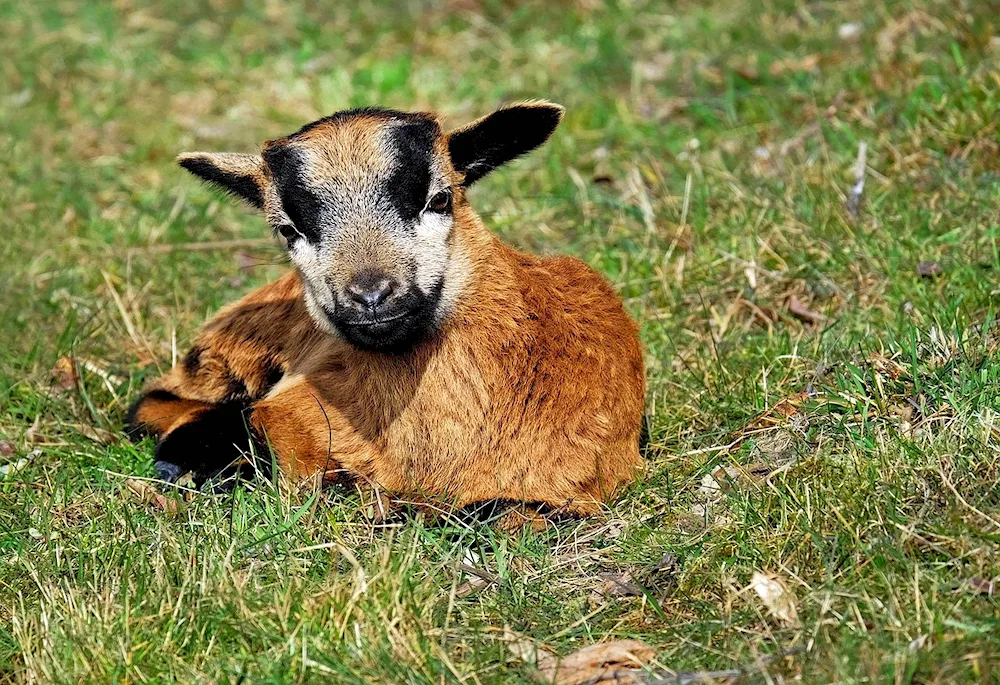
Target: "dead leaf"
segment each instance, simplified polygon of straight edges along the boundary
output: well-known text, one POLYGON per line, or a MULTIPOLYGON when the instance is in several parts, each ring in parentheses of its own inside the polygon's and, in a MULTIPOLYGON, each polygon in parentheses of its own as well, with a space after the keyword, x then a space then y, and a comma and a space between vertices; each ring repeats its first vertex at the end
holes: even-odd
POLYGON ((698 492, 701 496, 707 499, 712 500, 718 499, 721 495, 723 491, 723 484, 719 481, 726 476, 727 472, 725 467, 715 467, 713 471, 703 476, 699 485, 698 492))
POLYGON ((917 271, 920 276, 924 278, 934 278, 943 274, 943 270, 939 263, 932 261, 920 261, 917 266, 917 271))
POLYGON ((582 685, 586 683, 614 683, 624 685, 628 683, 641 683, 641 669, 655 657, 656 651, 644 643, 636 640, 623 640, 588 646, 561 659, 549 659, 546 664, 539 663, 538 670, 545 680, 556 685, 582 685))
POLYGON ((754 462, 747 465, 721 466, 716 467, 709 476, 703 479, 701 490, 708 497, 718 499, 723 492, 729 492, 743 486, 759 483, 773 472, 776 464, 761 462, 754 462), (714 484, 715 490, 709 480, 714 484))
POLYGON ((795 459, 796 435, 788 430, 778 430, 771 432, 758 434, 755 438, 751 454, 758 462, 746 468, 752 473, 757 473, 760 468, 770 471, 789 463, 795 459))
POLYGON ((747 81, 755 82, 759 80, 760 76, 758 67, 754 64, 745 64, 735 68, 737 74, 747 81))
POLYGON ((811 310, 794 295, 789 298, 787 307, 790 314, 801 321, 812 324, 819 324, 826 320, 825 316, 811 310))
POLYGON ((126 486, 143 501, 151 504, 157 509, 170 513, 176 513, 179 507, 177 501, 169 498, 158 491, 154 487, 143 481, 129 478, 125 482, 126 486))
POLYGON ((640 586, 633 582, 632 574, 627 571, 621 574, 609 573, 599 574, 603 582, 597 591, 605 597, 619 597, 642 596, 645 594, 643 590, 640 586))
POLYGON ((864 27, 859 23, 843 23, 838 29, 838 37, 844 41, 853 41, 860 37, 864 27))
POLYGON ((23 458, 13 462, 1 465, 0 466, 0 477, 6 477, 16 473, 24 468, 28 463, 28 459, 23 458))
POLYGON ((667 551, 660 560, 651 570, 653 573, 661 573, 674 574, 679 570, 680 564, 679 559, 675 553, 667 551))
POLYGON ((642 683, 642 668, 652 661, 656 653, 654 649, 642 642, 635 640, 623 640, 591 645, 561 658, 530 640, 514 635, 510 630, 504 630, 509 651, 516 657, 535 669, 534 677, 541 682, 557 685, 597 685, 601 683, 623 685, 642 683))
POLYGON ((466 563, 458 563, 458 569, 472 578, 462 583, 456 589, 456 596, 463 597, 468 595, 474 592, 485 588, 500 581, 498 576, 478 568, 472 564, 478 561, 478 555, 476 555, 470 550, 466 552, 466 563))
POLYGON ((760 572, 755 572, 751 581, 752 587, 772 616, 787 625, 796 625, 798 622, 796 598, 784 581, 776 575, 766 575, 760 572))
POLYGON ((72 360, 65 356, 58 359, 50 372, 50 376, 53 382, 53 388, 60 393, 68 392, 77 388, 78 378, 76 367, 72 360))
POLYGON ((704 475, 701 480, 697 492, 697 500, 690 507, 691 514, 700 522, 706 525, 720 525, 729 520, 721 503, 724 491, 728 491, 733 487, 729 479, 736 476, 736 470, 731 467, 718 466, 711 472, 704 475))
POLYGON ((871 356, 868 361, 876 372, 889 376, 892 380, 896 380, 908 375, 906 368, 896 361, 883 355, 876 353, 871 356))
POLYGON ((469 580, 462 583, 456 587, 455 593, 456 597, 465 597, 487 587, 491 584, 489 580, 476 576, 474 576, 469 580))
POLYGON ((996 580, 989 580, 979 577, 973 577, 968 580, 968 586, 971 592, 975 594, 986 595, 989 597, 993 597, 996 589, 996 580))
POLYGON ((117 443, 120 438, 119 434, 100 427, 94 426, 87 424, 79 424, 74 427, 81 435, 94 442, 103 445, 109 445, 117 443))
POLYGON ((30 461, 41 454, 42 450, 37 448, 20 459, 0 465, 0 478, 4 478, 11 475, 15 474, 20 471, 28 465, 30 461))
POLYGON ((8 440, 0 440, 0 457, 9 457, 14 455, 16 451, 14 443, 8 440))
POLYGON ((769 68, 769 73, 773 76, 779 76, 788 72, 807 72, 815 70, 819 64, 820 58, 816 53, 799 58, 793 58, 778 60, 772 63, 769 68))
POLYGON ((810 398, 808 392, 800 392, 794 393, 776 403, 773 409, 776 413, 786 418, 789 418, 798 413, 800 405, 810 398))
POLYGON ((725 83, 725 77, 721 69, 707 64, 698 65, 697 71, 700 76, 713 85, 721 85, 725 83))

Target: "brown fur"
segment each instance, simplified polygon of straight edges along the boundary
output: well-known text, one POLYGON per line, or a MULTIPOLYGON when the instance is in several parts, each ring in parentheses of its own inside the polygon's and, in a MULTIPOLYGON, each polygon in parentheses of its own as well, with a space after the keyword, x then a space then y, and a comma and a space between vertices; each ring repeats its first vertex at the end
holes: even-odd
POLYGON ((329 482, 345 475, 367 481, 385 491, 419 501, 443 500, 457 507, 488 500, 517 500, 582 514, 591 513, 639 474, 641 463, 638 446, 644 395, 644 371, 636 326, 609 285, 583 262, 567 257, 543 259, 514 250, 491 235, 464 198, 460 174, 450 171, 456 184, 452 249, 461 251, 469 266, 468 286, 441 329, 402 355, 363 351, 317 328, 308 314, 298 273, 289 273, 221 311, 200 333, 185 361, 148 386, 133 412, 133 421, 162 440, 218 403, 245 401, 250 425, 273 447, 282 471, 298 480, 318 475, 329 482))

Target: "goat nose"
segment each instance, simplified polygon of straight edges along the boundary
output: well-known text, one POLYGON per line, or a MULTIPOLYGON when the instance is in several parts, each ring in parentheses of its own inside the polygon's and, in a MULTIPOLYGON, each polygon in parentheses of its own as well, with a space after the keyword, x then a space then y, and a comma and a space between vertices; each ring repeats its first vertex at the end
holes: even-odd
POLYGON ((373 310, 386 301, 393 293, 395 289, 395 284, 393 280, 381 274, 369 272, 365 272, 354 277, 346 287, 346 292, 350 300, 364 308, 373 310))

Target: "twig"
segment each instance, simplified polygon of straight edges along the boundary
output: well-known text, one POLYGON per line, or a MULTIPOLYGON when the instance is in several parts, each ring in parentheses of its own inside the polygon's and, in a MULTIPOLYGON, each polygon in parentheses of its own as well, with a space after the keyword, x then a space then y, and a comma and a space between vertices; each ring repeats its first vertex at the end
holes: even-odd
POLYGON ((110 275, 106 271, 102 271, 102 275, 122 319, 124 325, 129 336, 137 347, 148 349, 148 347, 138 334, 123 302, 112 282, 110 275))
MULTIPOLYGON (((714 681, 718 679, 729 679, 738 678, 745 673, 740 669, 726 669, 728 670, 684 672, 679 672, 669 676, 659 676, 654 679, 647 679, 639 681, 645 685, 690 685, 696 683, 705 683, 714 681)), ((635 678, 635 670, 626 672, 635 678)))
POLYGON ((939 467, 939 473, 943 482, 963 505, 1000 530, 1000 522, 985 513, 967 501, 958 491, 945 474, 943 467, 939 467))
POLYGON ((857 158, 854 167, 854 172, 855 182, 851 189, 847 204, 848 211, 853 218, 857 218, 860 205, 864 190, 865 180, 867 144, 864 140, 859 143, 857 158))
POLYGON ((173 244, 152 245, 144 247, 136 247, 128 248, 127 256, 171 253, 177 251, 208 251, 250 247, 259 247, 275 244, 272 238, 248 238, 229 240, 193 242, 173 244))
POLYGON ((489 572, 475 567, 469 564, 463 563, 458 563, 457 568, 464 572, 479 578, 490 583, 497 583, 501 580, 499 577, 489 572))
MULTIPOLYGON (((761 672, 769 665, 784 658, 798 654, 802 651, 803 647, 793 647, 755 660, 753 664, 740 668, 711 671, 683 671, 670 674, 657 673, 652 679, 644 678, 637 681, 645 685, 690 685, 725 678, 730 679, 748 675, 753 672, 761 672)), ((632 677, 635 678, 635 670, 632 677)))

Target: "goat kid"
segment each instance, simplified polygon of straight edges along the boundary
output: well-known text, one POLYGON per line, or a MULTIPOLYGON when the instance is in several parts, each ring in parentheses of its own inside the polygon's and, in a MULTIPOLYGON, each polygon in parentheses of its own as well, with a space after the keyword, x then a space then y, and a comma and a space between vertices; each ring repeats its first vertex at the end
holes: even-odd
POLYGON ((181 167, 261 210, 286 247, 295 270, 225 308, 205 326, 180 364, 148 385, 128 413, 128 431, 156 437, 155 468, 169 482, 191 471, 199 484, 226 472, 252 452, 268 464, 272 450, 281 471, 294 479, 359 480, 412 500, 463 506, 493 500, 517 501, 575 514, 590 514, 640 473, 639 439, 644 399, 644 368, 636 326, 607 282, 584 263, 568 257, 540 258, 511 249, 489 233, 466 199, 467 188, 499 166, 541 145, 555 129, 564 111, 556 104, 534 101, 507 106, 467 126, 444 133, 436 115, 367 108, 337 113, 264 145, 262 154, 192 153, 179 156, 181 167))

